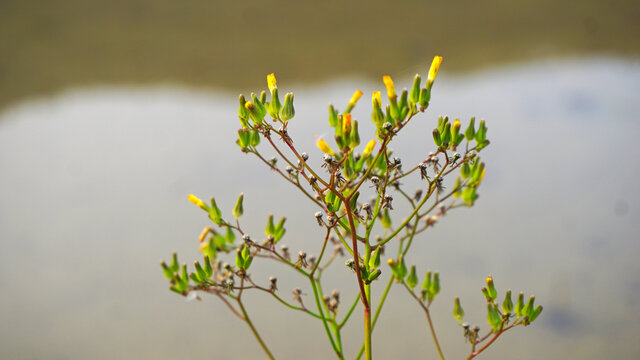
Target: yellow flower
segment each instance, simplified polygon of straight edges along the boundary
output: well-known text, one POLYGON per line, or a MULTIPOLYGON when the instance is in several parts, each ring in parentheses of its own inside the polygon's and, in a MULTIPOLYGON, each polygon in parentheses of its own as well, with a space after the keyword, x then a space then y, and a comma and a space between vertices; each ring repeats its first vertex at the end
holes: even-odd
POLYGON ((350 104, 352 106, 356 104, 356 103, 363 94, 363 93, 360 89, 356 90, 352 96, 352 97, 349 102, 349 106, 350 104))
POLYGON ((384 76, 383 77, 383 81, 386 87, 388 95, 389 98, 393 98, 396 97, 396 93, 395 91, 394 84, 390 76, 386 75, 384 76))
POLYGON ((432 62, 429 72, 427 81, 427 85, 430 86, 432 85, 437 75, 438 71, 443 59, 441 56, 435 56, 432 62))
POLYGON ((372 140, 368 142, 368 143, 363 151, 362 157, 368 157, 372 152, 376 144, 376 140, 372 140))
POLYGON ((188 197, 188 200, 199 207, 205 209, 206 207, 206 206, 203 201, 192 194, 191 193, 188 197))
POLYGON ((333 156, 335 155, 334 151, 331 149, 324 139, 320 138, 319 140, 318 138, 317 144, 318 148, 325 153, 333 156))
POLYGON ((271 93, 273 93, 274 90, 277 89, 277 85, 276 80, 274 73, 272 73, 268 75, 267 76, 268 87, 271 93))
POLYGON ((350 134, 351 130, 351 125, 352 117, 350 113, 348 113, 343 115, 343 126, 342 131, 343 129, 343 134, 350 134))
POLYGON ((380 91, 374 91, 372 95, 372 104, 375 108, 376 104, 377 106, 381 106, 381 95, 380 91))

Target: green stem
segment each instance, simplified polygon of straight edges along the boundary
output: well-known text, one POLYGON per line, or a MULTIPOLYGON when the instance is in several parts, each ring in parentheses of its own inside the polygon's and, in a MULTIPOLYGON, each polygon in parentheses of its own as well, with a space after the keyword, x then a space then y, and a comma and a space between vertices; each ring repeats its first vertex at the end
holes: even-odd
POLYGON ((241 301, 238 299, 237 301, 240 308, 247 323, 248 324, 257 340, 266 354, 271 360, 275 360, 274 356, 272 354, 260 336, 257 330, 254 326, 252 322, 241 301))
POLYGON ((310 282, 312 287, 317 308, 322 320, 326 333, 335 352, 339 359, 343 359, 344 358, 335 343, 327 322, 327 320, 324 314, 323 309, 322 302, 318 294, 318 289, 315 280, 311 277, 309 277, 310 282))
POLYGON ((346 315, 342 321, 338 326, 341 328, 345 325, 351 315, 355 309, 359 301, 360 297, 358 294, 355 299, 351 307, 346 315))

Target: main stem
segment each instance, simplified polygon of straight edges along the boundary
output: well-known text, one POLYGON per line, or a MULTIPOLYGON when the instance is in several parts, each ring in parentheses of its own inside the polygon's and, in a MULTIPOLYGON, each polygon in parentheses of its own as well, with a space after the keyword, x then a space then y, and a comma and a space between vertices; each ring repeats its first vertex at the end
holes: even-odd
POLYGON ((365 337, 364 341, 365 349, 365 360, 372 360, 372 345, 371 341, 372 329, 371 317, 370 296, 370 285, 366 285, 365 289, 367 294, 368 302, 367 306, 365 306, 364 313, 364 327, 365 337))

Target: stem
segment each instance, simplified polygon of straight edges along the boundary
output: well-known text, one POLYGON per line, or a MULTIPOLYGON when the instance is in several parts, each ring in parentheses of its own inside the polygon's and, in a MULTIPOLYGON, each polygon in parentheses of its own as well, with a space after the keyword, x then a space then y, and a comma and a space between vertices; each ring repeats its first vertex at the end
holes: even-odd
POLYGON ((342 321, 338 326, 340 328, 342 328, 346 323, 353 312, 358 303, 360 297, 358 296, 357 296, 351 307, 346 315, 342 321))
POLYGON ((321 299, 318 294, 318 289, 315 280, 311 277, 309 277, 310 283, 311 283, 317 308, 322 320, 326 333, 335 352, 339 359, 343 359, 341 352, 337 347, 335 343, 332 335, 327 323, 327 320, 322 309, 321 299))
POLYGON ((269 350, 265 343, 264 343, 257 330, 254 326, 241 301, 238 298, 237 302, 244 316, 246 323, 248 324, 252 331, 254 335, 260 344, 262 348, 266 354, 271 360, 275 360, 274 356, 272 354, 269 350))
POLYGON ((444 360, 444 356, 443 354, 437 338, 433 324, 431 319, 429 310, 428 305, 425 305, 415 294, 412 289, 410 289, 403 281, 403 285, 412 296, 420 305, 425 312, 428 322, 431 334, 437 349, 440 359, 444 360))

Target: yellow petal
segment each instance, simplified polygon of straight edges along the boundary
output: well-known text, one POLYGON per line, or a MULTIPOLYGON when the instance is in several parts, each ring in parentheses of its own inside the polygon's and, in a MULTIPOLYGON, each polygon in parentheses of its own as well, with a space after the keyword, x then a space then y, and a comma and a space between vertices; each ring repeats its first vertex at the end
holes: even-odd
POLYGON ((194 204, 202 208, 205 206, 202 200, 196 197, 195 195, 191 194, 188 196, 188 200, 194 204))
POLYGON ((396 97, 396 93, 395 91, 394 84, 390 76, 386 75, 384 76, 383 77, 383 81, 386 87, 389 98, 391 98, 396 97))
POLYGON ((372 95, 372 105, 374 106, 379 105, 377 106, 381 106, 381 95, 380 91, 374 91, 372 95))
POLYGON ((342 131, 343 129, 343 134, 349 134, 351 131, 351 125, 352 117, 350 113, 348 113, 343 115, 343 126, 342 131))
POLYGON ((443 59, 441 56, 435 56, 433 60, 430 68, 427 83, 431 85, 434 81, 437 75, 438 71, 443 59))
POLYGON ((363 157, 365 157, 369 156, 372 152, 376 144, 376 140, 370 140, 363 151, 363 157))
POLYGON ((267 75, 268 89, 269 87, 270 92, 273 92, 277 87, 276 79, 274 73, 270 73, 272 74, 267 75))
POLYGON ((351 100, 349 102, 352 106, 355 105, 355 104, 363 94, 363 93, 360 89, 356 90, 352 96, 351 100))
POLYGON ((317 144, 318 148, 325 153, 334 156, 335 154, 334 152, 329 146, 324 139, 320 138, 319 140, 318 138, 317 144))

